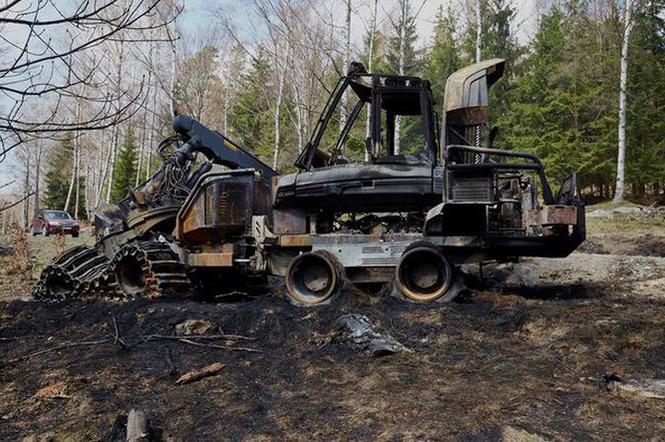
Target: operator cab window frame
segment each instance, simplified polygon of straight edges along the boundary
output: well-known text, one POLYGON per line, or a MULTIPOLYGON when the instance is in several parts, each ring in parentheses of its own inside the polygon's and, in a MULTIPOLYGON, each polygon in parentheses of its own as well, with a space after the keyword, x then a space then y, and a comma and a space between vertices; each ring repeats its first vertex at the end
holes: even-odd
POLYGON ((396 76, 363 73, 349 75, 341 79, 330 97, 307 145, 296 162, 297 167, 305 170, 351 162, 345 155, 348 140, 353 127, 365 114, 366 106, 370 106, 371 114, 369 138, 365 139, 365 154, 368 159, 367 163, 384 164, 431 164, 434 168, 439 162, 437 132, 432 105, 433 100, 429 82, 416 77, 396 76), (345 92, 349 95, 354 106, 350 109, 345 123, 334 143, 327 142, 331 152, 326 151, 322 145, 324 134, 336 129, 333 118, 339 110, 339 104, 345 92), (395 148, 395 123, 398 118, 411 121, 409 125, 402 123, 400 139, 408 134, 410 139, 410 149, 396 153, 395 148))

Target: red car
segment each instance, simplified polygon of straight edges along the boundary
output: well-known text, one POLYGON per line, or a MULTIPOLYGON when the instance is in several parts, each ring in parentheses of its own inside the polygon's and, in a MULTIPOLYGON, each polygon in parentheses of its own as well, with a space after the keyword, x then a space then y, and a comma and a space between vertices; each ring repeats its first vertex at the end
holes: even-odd
POLYGON ((57 210, 41 210, 35 218, 32 219, 31 230, 33 236, 41 233, 45 236, 52 234, 62 233, 63 234, 71 234, 72 237, 78 237, 79 235, 80 227, 78 221, 72 218, 70 214, 65 211, 57 210))

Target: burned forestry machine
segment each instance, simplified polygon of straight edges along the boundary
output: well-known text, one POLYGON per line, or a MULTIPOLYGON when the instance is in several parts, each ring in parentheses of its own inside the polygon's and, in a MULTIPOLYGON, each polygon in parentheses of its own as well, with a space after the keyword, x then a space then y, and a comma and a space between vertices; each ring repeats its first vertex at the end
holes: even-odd
POLYGON ((448 77, 441 118, 435 110, 429 81, 418 78, 367 73, 361 64, 353 63, 347 76, 342 77, 330 97, 306 147, 295 163, 298 171, 281 176, 217 132, 212 131, 186 116, 177 116, 174 123, 177 136, 162 143, 159 150, 165 160, 160 170, 117 205, 96 211, 97 246, 93 248, 79 247, 64 253, 46 268, 34 292, 36 298, 57 299, 68 293, 82 293, 105 288, 124 295, 144 293, 182 295, 215 291, 235 279, 255 275, 283 275, 290 300, 303 306, 325 303, 350 284, 373 289, 389 285, 392 293, 417 303, 452 299, 456 293, 455 282, 460 266, 467 263, 510 260, 520 256, 564 257, 585 239, 584 206, 576 197, 575 174, 564 179, 555 197, 537 156, 493 147, 497 129, 486 131, 489 88, 503 75, 504 60, 492 59, 462 69, 448 77), (352 105, 341 131, 334 119, 345 93, 352 105), (166 155, 166 145, 180 143, 171 155, 166 155), (208 159, 199 165, 193 154, 200 152, 208 159), (227 168, 213 171, 214 163, 227 168), (365 115, 370 115, 367 133, 365 115))

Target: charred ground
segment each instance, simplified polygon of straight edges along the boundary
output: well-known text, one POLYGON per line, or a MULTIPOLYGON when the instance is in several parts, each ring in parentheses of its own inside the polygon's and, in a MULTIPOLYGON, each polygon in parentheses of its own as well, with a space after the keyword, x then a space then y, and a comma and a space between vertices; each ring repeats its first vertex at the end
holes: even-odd
POLYGON ((632 440, 657 437, 665 432, 665 401, 607 390, 601 379, 608 372, 632 379, 665 379, 665 258, 655 256, 664 239, 636 234, 641 240, 625 240, 626 247, 619 250, 617 238, 591 237, 608 254, 576 253, 564 260, 526 260, 518 265, 487 269, 489 281, 470 281, 472 289, 453 304, 416 305, 385 297, 374 303, 346 293, 331 304, 303 310, 288 303, 279 291, 255 301, 211 304, 186 301, 72 301, 59 304, 13 301, 0 304, 0 440, 13 440, 30 435, 72 440, 120 440, 124 434, 123 420, 131 407, 145 410, 158 437, 165 440, 368 439, 399 440, 498 440, 505 425, 548 439, 632 440), (337 317, 348 312, 364 314, 414 352, 376 358, 354 350, 333 337, 337 317), (175 326, 188 319, 206 319, 220 328, 209 333, 243 336, 233 339, 196 341, 210 346, 202 347, 175 340, 146 338, 150 335, 173 335, 175 326), (218 375, 179 387, 173 384, 181 374, 215 362, 227 364, 218 375), (43 395, 44 387, 53 387, 53 394, 43 395))

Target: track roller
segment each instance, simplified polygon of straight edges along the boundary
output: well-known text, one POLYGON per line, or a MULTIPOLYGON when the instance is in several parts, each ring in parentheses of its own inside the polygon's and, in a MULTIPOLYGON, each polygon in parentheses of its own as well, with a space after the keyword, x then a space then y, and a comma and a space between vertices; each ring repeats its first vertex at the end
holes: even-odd
POLYGON ((156 241, 149 240, 133 242, 120 249, 113 258, 109 267, 109 272, 112 280, 111 285, 121 294, 128 297, 140 296, 151 297, 165 296, 184 297, 191 293, 191 282, 186 272, 185 266, 181 261, 179 256, 167 244, 156 241))
POLYGON ((300 305, 311 306, 323 303, 331 298, 340 288, 343 271, 333 254, 323 251, 303 253, 293 259, 287 271, 286 278, 287 293, 291 300, 300 305))
POLYGON ((448 261, 440 251, 430 243, 424 242, 417 242, 408 248, 401 257, 396 269, 396 284, 399 291, 407 298, 416 302, 431 302, 443 297, 451 286, 452 276, 452 269, 448 261))

